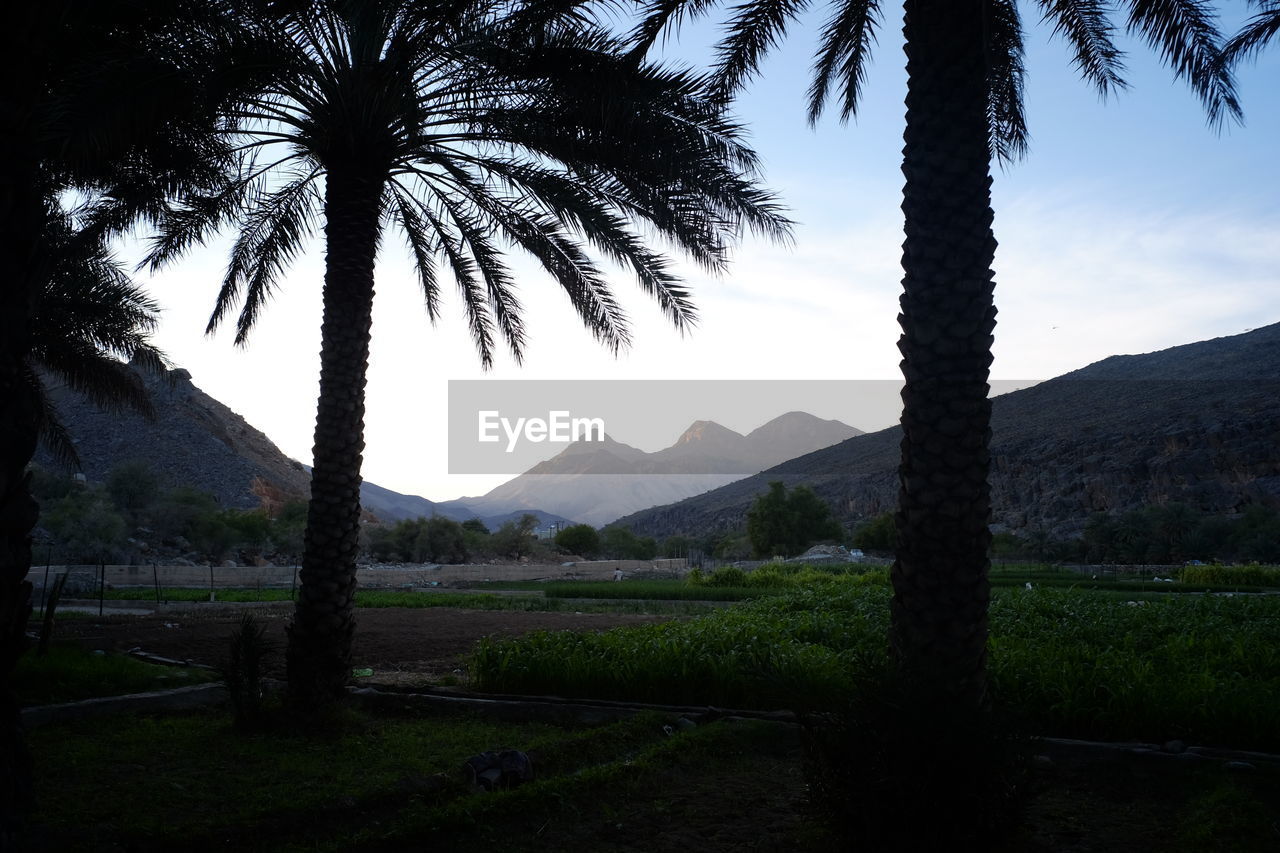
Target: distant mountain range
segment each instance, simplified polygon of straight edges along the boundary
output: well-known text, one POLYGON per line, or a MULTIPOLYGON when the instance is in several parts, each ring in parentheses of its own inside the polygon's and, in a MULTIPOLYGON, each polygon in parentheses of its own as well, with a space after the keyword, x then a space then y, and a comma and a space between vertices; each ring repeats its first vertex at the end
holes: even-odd
MULTIPOLYGON (((1241 334, 1140 355, 1115 356, 1041 384, 994 398, 991 442, 993 523, 1015 531, 1044 529, 1063 536, 1079 532, 1090 514, 1177 501, 1207 513, 1235 514, 1252 503, 1280 505, 1280 323, 1241 334)), ((740 526, 751 503, 774 480, 812 486, 844 522, 852 522, 895 507, 901 431, 896 427, 848 440, 681 502, 641 511, 618 520, 641 535, 701 534, 740 526)))
MULTIPOLYGON (((366 481, 361 489, 362 508, 383 522, 440 514, 459 521, 479 517, 491 530, 528 512, 538 517, 541 526, 582 522, 600 525, 634 511, 699 494, 773 465, 795 455, 833 444, 860 432, 852 427, 796 411, 776 418, 745 436, 709 421, 696 421, 669 447, 651 454, 612 440, 573 444, 555 457, 481 497, 442 502, 397 492, 366 481)), ((55 403, 74 440, 88 480, 101 481, 119 462, 146 460, 168 486, 188 485, 213 494, 222 506, 244 508, 257 506, 262 483, 281 496, 306 497, 309 493, 309 472, 306 466, 285 456, 274 443, 233 411, 195 386, 188 371, 177 369, 162 377, 142 373, 157 413, 153 421, 131 413, 108 413, 67 389, 53 391, 55 403)), ((42 451, 36 460, 49 468, 54 462, 42 451)))
MULTIPOLYGON (((1279 323, 1247 333, 1140 355, 1117 356, 993 401, 992 481, 995 524, 1014 531, 1045 529, 1064 536, 1079 531, 1090 514, 1178 500, 1206 513, 1235 513, 1252 503, 1280 504, 1280 327, 1279 323)), ((582 521, 598 525, 616 520, 643 535, 697 534, 740 526, 753 499, 773 480, 811 485, 847 523, 893 508, 896 502, 899 429, 864 434, 844 424, 792 411, 743 436, 711 421, 696 421, 671 446, 650 454, 614 440, 569 445, 563 452, 482 496, 439 503, 365 483, 361 493, 365 509, 386 522, 438 513, 457 520, 480 517, 491 529, 528 511, 544 524, 582 521)), ((153 422, 132 414, 105 413, 70 391, 54 391, 55 401, 74 439, 89 480, 102 480, 116 463, 138 459, 148 461, 170 485, 188 485, 213 493, 224 507, 255 507, 257 479, 286 495, 308 495, 308 471, 227 407, 196 388, 186 370, 175 370, 166 378, 146 377, 158 415, 153 422)), ((53 464, 43 452, 36 460, 53 464)))
POLYGON ((538 508, 597 526, 644 508, 665 504, 709 491, 799 455, 832 445, 863 432, 838 421, 821 419, 803 412, 788 412, 744 435, 710 421, 696 421, 670 446, 650 454, 606 436, 604 441, 571 443, 563 452, 478 498, 462 498, 462 503, 478 513, 538 508))

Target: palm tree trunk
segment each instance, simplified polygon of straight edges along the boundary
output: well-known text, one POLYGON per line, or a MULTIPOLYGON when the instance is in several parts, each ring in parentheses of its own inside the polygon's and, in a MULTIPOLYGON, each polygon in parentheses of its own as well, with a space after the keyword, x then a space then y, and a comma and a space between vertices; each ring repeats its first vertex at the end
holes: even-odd
POLYGON ((323 292, 324 314, 322 326, 320 391, 313 452, 312 482, 298 600, 289 633, 287 661, 289 698, 296 708, 308 709, 329 703, 341 695, 349 678, 359 540, 361 468, 364 439, 364 395, 371 329, 371 315, 382 184, 355 167, 329 169, 325 206, 326 272, 323 292))
POLYGON ((30 758, 25 745, 18 702, 12 688, 15 666, 29 645, 25 634, 31 610, 31 585, 27 578, 31 561, 31 534, 38 518, 38 507, 31 496, 26 468, 34 453, 37 440, 37 409, 34 394, 26 379, 25 366, 30 344, 30 325, 46 264, 41 247, 41 229, 45 219, 38 156, 32 137, 37 75, 26 65, 22 33, 29 33, 22 18, 10 22, 4 43, 5 82, 0 100, 0 267, 0 850, 12 849, 15 835, 32 803, 32 779, 30 758))
POLYGON ((905 230, 900 348, 904 377, 897 559, 892 569, 891 648, 911 690, 929 699, 980 707, 985 701, 990 491, 988 486, 990 404, 986 396, 995 318, 992 265, 996 245, 992 229, 983 0, 906 0, 907 108, 903 166, 905 230))

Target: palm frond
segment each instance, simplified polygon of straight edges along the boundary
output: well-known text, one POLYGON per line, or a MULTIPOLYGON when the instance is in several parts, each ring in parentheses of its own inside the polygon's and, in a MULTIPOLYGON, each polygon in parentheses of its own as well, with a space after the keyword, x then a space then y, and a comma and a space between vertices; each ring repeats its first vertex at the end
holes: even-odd
MULTIPOLYGON (((487 215, 492 216, 494 208, 484 205, 490 200, 475 191, 476 184, 454 184, 468 190, 459 196, 445 192, 436 193, 440 203, 448 213, 475 262, 485 282, 488 306, 517 364, 522 363, 526 338, 523 323, 520 317, 521 305, 514 292, 514 280, 501 258, 501 253, 489 238, 481 221, 487 215), (468 211, 460 199, 465 199, 478 209, 475 213, 468 211)), ((462 171, 454 167, 449 170, 454 175, 462 171)))
POLYGON ((481 360, 482 367, 487 370, 492 368, 494 361, 494 343, 493 322, 490 316, 485 292, 477 280, 477 267, 475 262, 466 252, 461 239, 455 235, 449 225, 423 202, 418 199, 418 208, 439 239, 442 252, 454 276, 462 297, 472 338, 481 360))
POLYGON ((1219 127, 1226 119, 1241 120, 1243 114, 1235 94, 1233 77, 1222 56, 1220 35, 1216 27, 1216 17, 1212 4, 1206 0, 1130 0, 1129 29, 1142 35, 1179 77, 1185 78, 1202 101, 1211 126, 1219 127))
POLYGON ((29 392, 36 402, 37 426, 40 441, 56 462, 68 469, 81 470, 81 462, 75 447, 74 441, 65 425, 57 408, 43 381, 29 363, 25 366, 25 379, 29 392))
POLYGON ((1044 21, 1052 25, 1054 35, 1063 36, 1070 44, 1074 53, 1073 62, 1086 80, 1092 83, 1104 97, 1127 86, 1121 75, 1124 70, 1123 53, 1115 44, 1113 38, 1115 31, 1110 18, 1111 4, 1102 0, 1038 0, 1044 21))
POLYGON ((987 0, 987 16, 988 117, 991 154, 1000 163, 1011 163, 1026 154, 1028 140, 1024 102, 1024 81, 1025 77, 1023 35, 1016 0, 987 0))
POLYGON ((748 0, 731 8, 727 33, 715 49, 717 57, 714 70, 714 91, 717 96, 725 98, 742 87, 758 70, 765 54, 785 36, 787 26, 809 6, 809 0, 748 0))
POLYGON ((1223 52, 1225 61, 1230 64, 1246 57, 1256 56, 1262 48, 1280 33, 1280 0, 1250 0, 1259 7, 1259 11, 1249 19, 1241 30, 1227 42, 1223 52))
POLYGON ((408 191, 394 178, 391 187, 393 204, 389 207, 399 224, 414 261, 414 268, 423 292, 424 302, 430 320, 433 325, 439 320, 439 290, 434 261, 435 248, 429 237, 429 230, 424 220, 415 210, 408 191))
POLYGON ((876 29, 880 22, 879 0, 844 0, 821 29, 822 36, 813 70, 813 76, 809 91, 808 118, 811 124, 816 124, 825 106, 829 91, 834 83, 842 89, 841 121, 845 121, 856 115, 870 60, 871 50, 876 40, 876 29))
POLYGON ((207 333, 214 332, 227 313, 243 300, 237 322, 236 345, 243 345, 278 278, 301 249, 305 241, 313 232, 320 202, 314 183, 320 173, 314 170, 293 177, 282 187, 262 194, 241 217, 242 229, 233 246, 230 261, 213 311, 206 328, 207 333))
POLYGON ((644 8, 641 19, 627 39, 630 45, 630 57, 637 60, 648 52, 664 30, 674 29, 684 22, 695 20, 702 16, 715 5, 715 0, 652 0, 644 8))

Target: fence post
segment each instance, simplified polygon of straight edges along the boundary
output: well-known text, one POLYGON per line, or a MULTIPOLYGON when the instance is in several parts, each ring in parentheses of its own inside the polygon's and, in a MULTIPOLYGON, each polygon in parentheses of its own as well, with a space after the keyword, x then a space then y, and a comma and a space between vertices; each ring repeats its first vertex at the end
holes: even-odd
POLYGON ((161 602, 161 593, 158 581, 158 563, 153 560, 153 580, 156 598, 156 602, 159 606, 161 602))
POLYGON ((210 591, 209 602, 215 602, 214 579, 214 568, 211 561, 209 564, 209 570, 210 584, 209 589, 210 591))
POLYGON ((50 554, 47 548, 46 557, 46 564, 41 594, 41 620, 44 618, 47 593, 48 589, 48 578, 50 566, 50 554))
POLYGON ((105 562, 100 559, 99 571, 100 577, 99 616, 102 617, 103 613, 105 590, 105 562))

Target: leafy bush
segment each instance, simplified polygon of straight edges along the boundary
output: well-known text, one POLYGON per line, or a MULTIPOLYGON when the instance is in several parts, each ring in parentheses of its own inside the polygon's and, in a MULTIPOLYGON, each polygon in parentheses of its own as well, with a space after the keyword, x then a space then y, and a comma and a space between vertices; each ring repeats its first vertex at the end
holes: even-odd
POLYGON ((607 559, 628 560, 653 560, 657 554, 657 543, 652 537, 639 537, 627 527, 611 526, 603 530, 600 537, 600 550, 607 559))
POLYGON ((1244 566, 1236 565, 1205 565, 1203 566, 1185 566, 1180 573, 1180 582, 1187 584, 1202 584, 1206 585, 1271 587, 1280 586, 1280 568, 1251 565, 1244 566))
POLYGON ((569 526, 558 532, 555 538, 556 545, 568 553, 578 555, 591 560, 599 553, 601 545, 600 535, 595 528, 587 524, 578 524, 569 526))
POLYGON ((468 559, 466 532, 458 522, 439 516, 431 517, 400 521, 391 526, 367 527, 365 534, 365 547, 374 559, 385 562, 434 563, 461 563, 468 559))
MULTIPOLYGON (((990 671, 995 692, 1004 706, 1033 723, 1042 734, 1100 739, 1164 741, 1177 738, 1203 743, 1269 749, 1280 747, 1280 596, 1170 596, 1138 603, 1079 592, 1015 589, 997 594, 991 607, 990 671)), ((686 622, 624 628, 600 634, 543 634, 520 639, 484 641, 477 649, 471 673, 484 690, 750 707, 835 708, 854 698, 859 675, 885 661, 889 591, 883 587, 845 582, 765 597, 686 622)))
POLYGON ((747 534, 754 553, 761 557, 776 555, 793 556, 802 552, 813 543, 825 540, 840 540, 844 531, 831 514, 830 507, 808 486, 800 485, 788 492, 781 480, 769 483, 769 491, 757 497, 747 514, 747 534))

